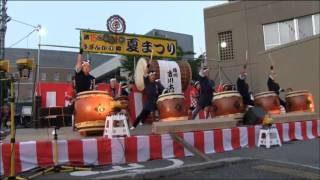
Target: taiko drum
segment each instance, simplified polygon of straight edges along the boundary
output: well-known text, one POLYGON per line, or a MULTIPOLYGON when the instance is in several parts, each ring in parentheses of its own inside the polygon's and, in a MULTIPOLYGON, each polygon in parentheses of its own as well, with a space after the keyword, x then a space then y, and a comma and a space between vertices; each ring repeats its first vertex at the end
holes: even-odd
POLYGON ((312 95, 309 91, 303 90, 301 91, 293 91, 286 94, 287 110, 287 112, 314 112, 314 103, 312 95))
POLYGON ((268 92, 263 92, 259 93, 254 96, 254 102, 255 106, 261 107, 265 112, 272 114, 280 114, 281 111, 279 98, 277 94, 275 92, 271 91, 266 91, 268 92))
POLYGON ((168 93, 166 94, 160 95, 157 102, 157 107, 159 111, 159 117, 160 121, 171 121, 188 120, 188 109, 186 105, 185 104, 185 97, 181 94, 172 93, 168 93))
MULTIPOLYGON (((183 91, 187 89, 189 83, 192 78, 192 72, 190 64, 186 61, 176 61, 179 67, 181 76, 181 83, 182 89, 183 91)), ((135 82, 138 90, 142 91, 144 88, 144 83, 143 74, 146 68, 147 64, 147 60, 144 58, 140 58, 137 64, 135 72, 135 82)), ((164 60, 153 60, 151 61, 150 62, 150 69, 154 70, 156 73, 156 78, 159 79, 160 79, 160 67, 158 63, 158 61, 166 61, 164 60)))
POLYGON ((108 95, 105 91, 87 91, 79 93, 78 92, 75 102, 75 125, 79 131, 80 132, 92 132, 103 131, 105 123, 106 116, 111 114, 112 113, 113 101, 112 97, 108 95))
POLYGON ((215 93, 213 98, 212 101, 213 113, 214 117, 234 116, 238 116, 242 117, 245 110, 245 106, 244 106, 242 98, 238 91, 234 91, 223 91, 225 92, 215 93))

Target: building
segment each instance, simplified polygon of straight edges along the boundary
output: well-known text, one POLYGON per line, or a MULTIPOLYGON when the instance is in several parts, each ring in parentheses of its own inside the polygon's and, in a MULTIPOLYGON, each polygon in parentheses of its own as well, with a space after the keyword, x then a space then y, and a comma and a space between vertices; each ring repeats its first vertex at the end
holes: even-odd
POLYGON ((316 111, 319 112, 319 68, 320 64, 319 51, 319 21, 320 1, 233 1, 219 6, 209 7, 204 9, 205 34, 206 40, 207 64, 212 68, 210 76, 217 80, 221 77, 221 81, 230 81, 235 83, 238 74, 245 63, 248 63, 248 82, 254 94, 260 92, 267 91, 267 78, 269 71, 270 65, 273 64, 278 75, 277 80, 283 89, 290 88, 294 90, 309 90, 314 96, 316 111), (220 65, 220 76, 218 76, 219 66, 220 65))
MULTIPOLYGON (((39 82, 71 82, 73 76, 75 72, 74 69, 78 52, 63 51, 49 50, 40 50, 39 82)), ((10 72, 17 72, 16 64, 16 60, 21 58, 30 57, 37 61, 38 53, 38 49, 31 49, 9 48, 5 48, 5 59, 10 60, 10 72)), ((19 82, 19 87, 17 81, 15 84, 15 89, 16 101, 23 102, 31 102, 33 93, 34 75, 34 70, 29 79, 19 82)), ((91 68, 93 69, 97 67, 110 59, 114 56, 107 55, 95 54, 90 54, 91 64, 91 68)))
POLYGON ((190 53, 194 52, 193 40, 193 36, 191 35, 181 33, 173 32, 162 30, 157 29, 153 29, 144 35, 156 37, 173 39, 177 40, 177 46, 180 47, 183 52, 188 52, 191 54, 187 54, 182 57, 188 59, 193 59, 194 57, 194 55, 190 53))

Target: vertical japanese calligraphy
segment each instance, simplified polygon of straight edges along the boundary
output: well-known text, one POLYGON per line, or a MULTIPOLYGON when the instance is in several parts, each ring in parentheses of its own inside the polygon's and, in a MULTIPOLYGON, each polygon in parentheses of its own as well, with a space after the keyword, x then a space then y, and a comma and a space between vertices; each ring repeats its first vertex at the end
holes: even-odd
POLYGON ((118 34, 102 31, 98 31, 84 30, 80 32, 80 47, 86 52, 97 53, 112 54, 135 55, 146 56, 150 56, 153 49, 153 56, 158 57, 176 58, 177 43, 176 40, 169 39, 165 38, 161 38, 138 35, 128 34, 118 34))

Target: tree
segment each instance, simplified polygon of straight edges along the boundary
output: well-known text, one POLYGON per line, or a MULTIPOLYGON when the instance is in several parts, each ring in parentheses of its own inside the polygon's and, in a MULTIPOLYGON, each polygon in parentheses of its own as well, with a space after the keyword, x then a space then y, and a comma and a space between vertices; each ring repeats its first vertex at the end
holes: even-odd
POLYGON ((121 62, 121 68, 125 69, 123 70, 127 72, 128 72, 129 76, 129 77, 133 77, 134 69, 135 65, 134 64, 134 58, 136 59, 136 63, 138 61, 141 56, 136 56, 128 55, 130 56, 126 56, 126 59, 122 61, 121 62))

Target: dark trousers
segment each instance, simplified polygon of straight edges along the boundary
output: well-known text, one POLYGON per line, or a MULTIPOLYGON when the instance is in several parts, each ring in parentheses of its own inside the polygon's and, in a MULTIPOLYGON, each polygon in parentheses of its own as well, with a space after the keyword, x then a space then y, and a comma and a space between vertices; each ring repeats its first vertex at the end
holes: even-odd
POLYGON ((143 124, 144 122, 144 121, 148 116, 151 112, 151 111, 144 108, 138 116, 135 121, 133 125, 133 127, 136 127, 141 120, 143 124))
POLYGON ((282 105, 285 109, 287 112, 287 107, 286 102, 279 97, 280 105, 282 105))
POLYGON ((254 106, 254 101, 249 97, 247 98, 243 97, 243 101, 245 105, 249 105, 254 106))

